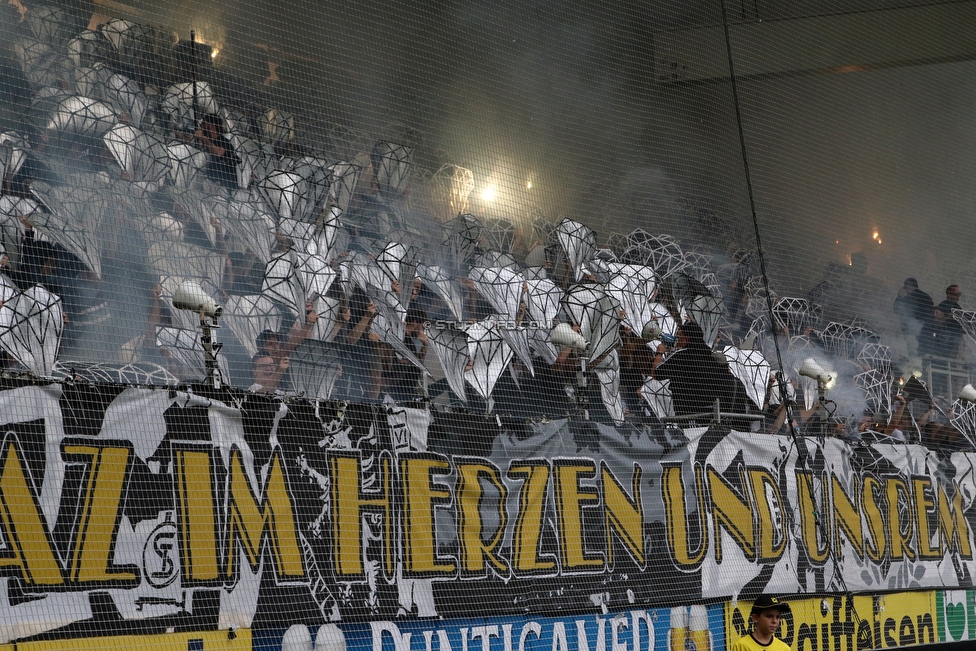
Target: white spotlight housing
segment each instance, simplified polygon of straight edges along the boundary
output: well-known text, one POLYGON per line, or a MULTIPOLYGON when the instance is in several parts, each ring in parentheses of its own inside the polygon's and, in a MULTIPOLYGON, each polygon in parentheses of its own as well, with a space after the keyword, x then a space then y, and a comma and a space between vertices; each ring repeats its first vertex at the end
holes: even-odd
POLYGON ((564 323, 560 323, 555 326, 551 332, 550 338, 552 343, 556 346, 563 347, 567 346, 579 350, 584 350, 588 344, 581 334, 577 332, 568 324, 564 323))
POLYGON ((967 384, 959 391, 958 398, 961 400, 972 403, 976 403, 976 388, 974 388, 972 384, 967 384))
POLYGON ((217 304, 197 282, 187 280, 182 283, 173 295, 173 306, 178 309, 196 312, 198 313, 202 311, 207 317, 218 318, 222 315, 222 307, 217 304))
POLYGON ((831 384, 836 378, 836 372, 826 370, 822 367, 812 358, 807 358, 802 364, 799 369, 799 375, 813 379, 822 384, 827 385, 831 384))

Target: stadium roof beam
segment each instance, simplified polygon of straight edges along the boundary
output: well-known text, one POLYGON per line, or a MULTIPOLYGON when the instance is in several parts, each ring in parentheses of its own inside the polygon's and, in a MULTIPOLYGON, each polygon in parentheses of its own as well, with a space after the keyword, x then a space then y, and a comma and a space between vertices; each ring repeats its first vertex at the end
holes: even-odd
MULTIPOLYGON (((729 24, 730 40, 738 78, 763 78, 804 74, 836 74, 876 69, 975 60, 976 42, 971 36, 976 30, 976 1, 965 0, 920 6, 772 20, 759 20, 729 24)), ((729 73, 727 50, 722 25, 654 32, 654 78, 657 83, 684 84, 727 80, 729 73)))

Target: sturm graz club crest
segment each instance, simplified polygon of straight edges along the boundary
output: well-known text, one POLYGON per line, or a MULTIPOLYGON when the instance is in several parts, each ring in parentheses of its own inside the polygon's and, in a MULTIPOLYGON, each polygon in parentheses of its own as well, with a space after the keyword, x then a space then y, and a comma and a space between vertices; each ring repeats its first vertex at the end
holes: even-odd
POLYGON ((146 579, 154 588, 161 588, 169 585, 178 577, 179 571, 176 547, 177 533, 176 525, 171 521, 169 513, 167 519, 153 530, 147 540, 143 550, 143 572, 146 579))

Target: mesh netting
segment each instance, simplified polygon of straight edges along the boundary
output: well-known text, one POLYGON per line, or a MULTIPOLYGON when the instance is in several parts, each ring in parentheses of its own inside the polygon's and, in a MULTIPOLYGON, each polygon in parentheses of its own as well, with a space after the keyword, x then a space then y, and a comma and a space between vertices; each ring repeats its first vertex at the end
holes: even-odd
POLYGON ((332 651, 468 650, 636 651, 720 648, 763 624, 746 605, 773 595, 790 600, 777 633, 795 649, 867 648, 976 638, 973 528, 976 454, 976 316, 965 300, 976 288, 968 232, 971 226, 972 10, 966 2, 616 3, 275 3, 12 0, 0 12, 0 642, 70 648, 146 645, 332 651))

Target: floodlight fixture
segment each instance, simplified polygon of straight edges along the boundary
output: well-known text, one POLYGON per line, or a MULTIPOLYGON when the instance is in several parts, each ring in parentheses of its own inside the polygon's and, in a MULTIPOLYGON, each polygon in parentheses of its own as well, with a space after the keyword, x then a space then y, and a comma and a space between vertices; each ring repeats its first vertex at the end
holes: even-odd
POLYGON ((551 330, 550 340, 553 345, 561 347, 569 347, 576 350, 581 351, 585 350, 588 345, 586 339, 569 324, 565 323, 559 323, 551 330))
POLYGON ((972 384, 968 383, 959 391, 958 397, 959 399, 970 403, 976 403, 976 388, 974 388, 972 384))
POLYGON ((223 308, 215 303, 211 296, 197 283, 191 280, 187 280, 182 283, 173 295, 172 305, 175 309, 199 313, 199 325, 201 332, 199 341, 204 353, 204 362, 206 382, 211 386, 217 389, 221 388, 222 382, 221 372, 218 365, 217 356, 223 344, 214 341, 213 330, 219 327, 218 320, 223 312, 223 308))
POLYGON ((803 361, 798 370, 800 375, 806 377, 816 380, 819 384, 823 384, 827 388, 831 388, 836 379, 836 373, 824 369, 814 358, 808 358, 803 361))

